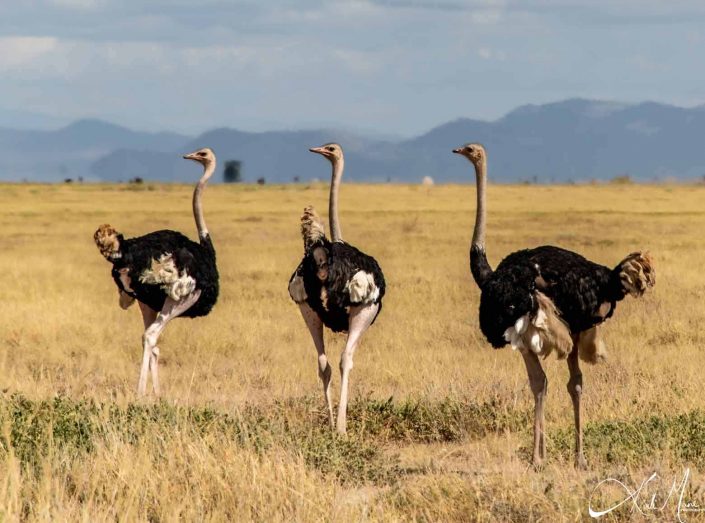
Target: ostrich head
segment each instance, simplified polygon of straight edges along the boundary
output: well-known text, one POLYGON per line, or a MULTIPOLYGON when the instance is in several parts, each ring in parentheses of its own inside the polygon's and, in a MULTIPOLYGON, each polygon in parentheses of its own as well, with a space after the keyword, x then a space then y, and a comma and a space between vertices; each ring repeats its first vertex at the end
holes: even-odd
POLYGON ((459 148, 454 149, 452 152, 464 156, 470 160, 473 164, 477 166, 478 164, 486 159, 486 153, 484 148, 481 144, 473 143, 469 143, 459 148))
POLYGON ((319 147, 314 147, 309 149, 310 151, 321 155, 328 159, 332 163, 336 163, 343 159, 343 152, 342 148, 339 144, 335 143, 329 143, 323 145, 319 147))
POLYGON ((206 147, 185 155, 182 157, 185 159, 194 161, 199 163, 206 168, 211 165, 215 163, 215 154, 211 149, 206 147))

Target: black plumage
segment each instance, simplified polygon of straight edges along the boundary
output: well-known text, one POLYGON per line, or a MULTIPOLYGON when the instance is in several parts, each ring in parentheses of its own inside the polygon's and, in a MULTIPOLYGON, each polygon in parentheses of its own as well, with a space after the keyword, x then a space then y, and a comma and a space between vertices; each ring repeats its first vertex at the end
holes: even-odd
POLYGON ((627 293, 620 280, 620 265, 613 269, 590 261, 576 253, 555 246, 542 246, 537 248, 518 251, 507 256, 492 273, 486 275, 481 284, 480 317, 481 331, 496 349, 507 344, 503 334, 522 316, 536 313, 537 305, 535 294, 539 290, 550 298, 561 313, 561 317, 568 325, 571 332, 579 333, 601 323, 612 315, 617 302, 623 299, 627 293))
POLYGON ((317 314, 325 326, 336 332, 344 332, 348 331, 349 306, 361 304, 352 300, 347 285, 358 271, 363 271, 373 276, 375 285, 379 292, 376 298, 366 303, 379 304, 378 315, 382 308, 382 299, 385 293, 385 279, 377 261, 346 242, 330 242, 327 238, 322 238, 308 248, 300 264, 290 278, 290 284, 296 276, 302 277, 306 294, 306 302, 317 314), (322 281, 318 276, 319 267, 314 257, 314 251, 318 248, 324 249, 327 260, 327 277, 322 281))
POLYGON ((119 235, 120 248, 119 255, 112 259, 112 276, 119 289, 156 311, 161 311, 167 296, 161 285, 141 282, 139 277, 152 268, 153 263, 164 255, 170 254, 179 273, 188 275, 195 280, 195 288, 201 290, 201 294, 197 302, 180 315, 191 318, 207 315, 216 303, 219 289, 219 280, 214 247, 209 235, 200 243, 196 243, 177 231, 167 230, 160 230, 138 237, 126 239, 119 235), (121 277, 126 274, 129 278, 129 289, 126 288, 121 277))

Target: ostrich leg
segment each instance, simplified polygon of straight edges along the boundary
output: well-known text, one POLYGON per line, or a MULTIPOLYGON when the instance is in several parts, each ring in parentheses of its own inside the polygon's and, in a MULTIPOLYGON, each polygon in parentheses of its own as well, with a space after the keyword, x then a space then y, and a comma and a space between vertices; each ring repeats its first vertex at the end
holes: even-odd
POLYGON ((330 393, 330 387, 332 371, 325 352, 322 322, 315 312, 305 302, 299 304, 301 312, 313 339, 318 355, 318 373, 323 385, 323 391, 329 415, 329 423, 333 429, 333 411, 330 393))
POLYGON ((346 416, 347 412, 349 377, 350 371, 353 367, 353 356, 362 335, 369 327, 372 323, 376 316, 379 308, 378 303, 373 305, 355 306, 350 308, 349 324, 349 331, 346 346, 341 356, 340 366, 341 376, 341 392, 338 410, 336 430, 341 434, 346 434, 346 416))
POLYGON ((587 463, 583 453, 583 442, 581 412, 582 378, 582 373, 579 366, 578 354, 579 350, 578 343, 574 343, 573 349, 568 356, 567 360, 570 376, 567 386, 573 404, 575 427, 575 466, 580 469, 587 469, 587 463))
POLYGON ((127 309, 134 303, 135 299, 130 296, 126 293, 122 291, 119 291, 119 304, 122 309, 125 310, 127 309))
POLYGON ((529 379, 529 384, 535 400, 535 407, 534 426, 533 433, 534 437, 533 444, 533 457, 532 459, 534 466, 538 468, 542 466, 546 450, 544 428, 544 402, 547 391, 547 379, 540 362, 536 354, 527 349, 521 351, 526 367, 529 379))
MULTIPOLYGON (((160 394, 158 375, 158 362, 159 348, 155 346, 151 351, 149 367, 152 375, 152 384, 153 390, 156 395, 160 394)), ((158 313, 146 305, 141 302, 138 302, 143 319, 145 330, 156 320, 158 313)))
POLYGON ((201 291, 197 289, 192 293, 184 297, 177 301, 167 297, 161 311, 157 314, 155 319, 146 329, 143 336, 143 358, 138 387, 138 395, 143 396, 146 392, 146 387, 147 377, 151 362, 154 357, 155 364, 152 368, 152 375, 158 385, 158 368, 156 364, 156 358, 159 352, 156 346, 159 336, 166 326, 168 322, 182 314, 192 306, 200 297, 201 291))

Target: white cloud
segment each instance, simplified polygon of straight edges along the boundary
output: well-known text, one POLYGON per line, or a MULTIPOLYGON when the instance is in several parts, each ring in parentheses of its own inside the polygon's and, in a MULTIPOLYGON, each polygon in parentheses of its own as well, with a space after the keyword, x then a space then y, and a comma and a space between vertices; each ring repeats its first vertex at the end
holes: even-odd
POLYGON ((235 46, 214 45, 202 47, 188 47, 177 51, 176 59, 188 68, 192 68, 196 71, 203 68, 210 69, 226 65, 231 67, 256 62, 264 57, 264 50, 249 46, 235 46))
POLYGON ((500 50, 493 49, 488 47, 481 47, 476 50, 478 56, 484 60, 488 60, 505 61, 507 57, 505 52, 500 50))
POLYGON ((670 69, 668 62, 657 60, 652 57, 641 54, 638 54, 632 58, 632 63, 639 69, 648 73, 665 73, 670 69))
POLYGON ((58 44, 58 40, 53 37, 0 37, 0 71, 7 71, 23 67, 35 61, 55 49, 58 44))
POLYGON ((76 9, 95 9, 107 4, 106 1, 102 0, 49 0, 48 4, 63 8, 76 9))
POLYGON ((368 75, 378 72, 384 65, 380 55, 376 53, 367 52, 348 49, 334 49, 332 52, 333 57, 337 60, 347 69, 355 74, 368 75))

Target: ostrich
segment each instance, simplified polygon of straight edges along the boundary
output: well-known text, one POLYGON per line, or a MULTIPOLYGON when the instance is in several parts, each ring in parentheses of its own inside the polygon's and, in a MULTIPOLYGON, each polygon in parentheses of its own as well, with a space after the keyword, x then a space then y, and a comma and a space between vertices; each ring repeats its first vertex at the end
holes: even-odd
POLYGON ((583 451, 581 409, 582 377, 578 357, 588 363, 595 363, 605 358, 605 348, 598 332, 598 326, 613 314, 616 304, 628 294, 638 297, 655 284, 655 271, 649 253, 633 252, 612 269, 592 262, 578 254, 558 247, 546 246, 518 251, 507 256, 493 272, 485 255, 485 195, 487 155, 483 146, 471 143, 452 151, 468 158, 475 166, 477 189, 476 219, 470 252, 471 272, 481 291, 479 317, 480 327, 487 340, 497 349, 508 343, 522 353, 535 403, 533 442, 533 465, 540 467, 545 456, 544 421, 543 409, 547 388, 547 380, 538 356, 546 357, 554 350, 559 358, 566 358, 570 376, 567 386, 573 405, 575 429, 575 464, 579 469, 587 466, 583 451))
POLYGON ((382 307, 382 299, 385 293, 385 282, 383 274, 376 260, 343 241, 338 214, 338 194, 344 167, 343 151, 339 144, 331 143, 309 150, 325 157, 332 165, 329 205, 330 240, 326 239, 323 222, 311 205, 305 208, 300 220, 305 252, 304 257, 289 281, 289 294, 298 305, 310 332, 318 354, 318 373, 323 385, 323 390, 331 427, 341 434, 346 434, 346 421, 349 375, 353 365, 353 356, 363 334, 375 320, 382 307), (334 332, 348 332, 347 341, 340 360, 341 384, 340 400, 335 427, 330 392, 331 368, 325 351, 323 335, 323 324, 334 332))
POLYGON ((142 314, 145 330, 143 336, 143 357, 137 392, 141 396, 146 393, 147 377, 151 369, 153 392, 159 395, 158 362, 159 354, 158 339, 168 322, 180 315, 191 318, 208 315, 216 302, 218 295, 218 277, 215 250, 203 216, 201 198, 204 187, 215 171, 216 159, 212 149, 203 148, 182 157, 202 164, 204 171, 194 190, 193 199, 193 210, 200 243, 195 243, 181 233, 170 230, 161 230, 128 240, 108 224, 101 225, 94 235, 94 240, 101 253, 112 265, 112 276, 118 288, 120 306, 125 310, 137 300, 142 314))

